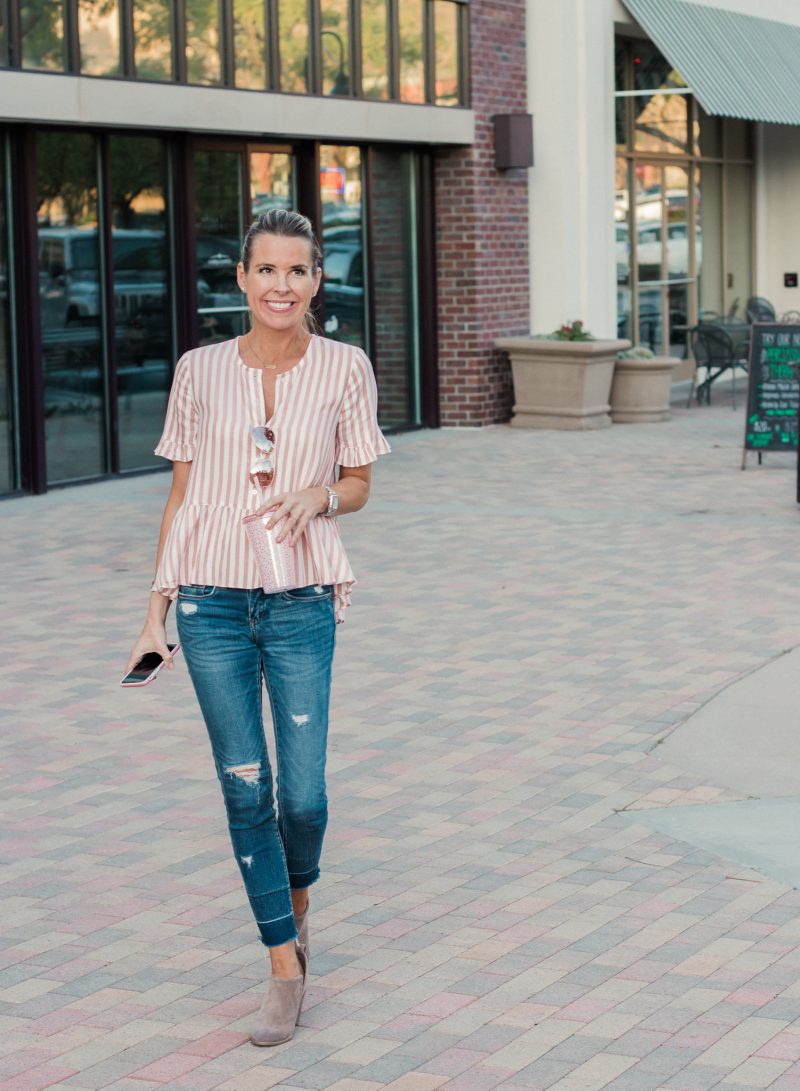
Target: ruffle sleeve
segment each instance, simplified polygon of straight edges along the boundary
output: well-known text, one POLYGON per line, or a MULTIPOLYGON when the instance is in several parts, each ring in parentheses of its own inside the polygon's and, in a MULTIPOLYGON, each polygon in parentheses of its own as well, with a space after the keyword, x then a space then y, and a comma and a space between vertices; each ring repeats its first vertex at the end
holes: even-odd
POLYGON ((188 462, 194 460, 197 419, 197 408, 193 396, 190 365, 191 354, 187 353, 178 361, 174 375, 162 435, 154 453, 172 461, 188 462))
POLYGON ((390 452, 390 447, 378 426, 377 413, 378 398, 376 381, 371 363, 360 349, 354 353, 336 432, 335 463, 341 466, 355 467, 375 462, 379 456, 390 452))

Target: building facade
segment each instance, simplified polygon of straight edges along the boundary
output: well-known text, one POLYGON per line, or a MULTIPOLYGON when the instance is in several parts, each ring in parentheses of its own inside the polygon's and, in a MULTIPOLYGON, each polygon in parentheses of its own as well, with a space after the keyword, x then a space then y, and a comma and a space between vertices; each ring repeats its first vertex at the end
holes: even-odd
MULTIPOLYGON (((715 317, 745 319, 748 298, 766 297, 779 315, 800 310, 796 273, 800 264, 800 218, 797 205, 800 177, 800 83, 793 60, 800 48, 800 7, 792 0, 528 0, 528 95, 535 121, 536 167, 530 174, 531 331, 547 332, 568 319, 582 319, 595 336, 620 336, 681 358, 686 352, 687 327, 715 317)), ((675 377, 690 374, 689 360, 675 377)))
POLYGON ((527 329, 528 245, 526 172, 497 172, 493 161, 491 116, 526 109, 525 0, 44 0, 0 0, 0 493, 41 492, 55 485, 151 468, 176 359, 186 349, 245 331, 246 309, 234 279, 240 239, 251 218, 270 205, 298 208, 314 221, 323 245, 325 269, 316 318, 326 335, 365 347, 377 371, 382 426, 389 428, 483 423, 508 417, 508 373, 491 346, 496 336, 527 329))

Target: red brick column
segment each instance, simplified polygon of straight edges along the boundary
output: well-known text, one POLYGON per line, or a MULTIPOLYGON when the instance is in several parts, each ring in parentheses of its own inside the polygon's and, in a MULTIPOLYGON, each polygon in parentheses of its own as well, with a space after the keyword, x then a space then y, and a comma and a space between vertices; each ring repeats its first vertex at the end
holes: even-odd
POLYGON ((492 345, 499 336, 527 333, 529 327, 528 180, 526 171, 501 172, 494 168, 492 115, 527 112, 525 0, 476 0, 471 6, 471 59, 472 105, 476 115, 476 144, 470 148, 438 150, 435 163, 435 183, 439 382, 442 425, 477 426, 509 420, 511 405, 511 384, 509 366, 492 345))

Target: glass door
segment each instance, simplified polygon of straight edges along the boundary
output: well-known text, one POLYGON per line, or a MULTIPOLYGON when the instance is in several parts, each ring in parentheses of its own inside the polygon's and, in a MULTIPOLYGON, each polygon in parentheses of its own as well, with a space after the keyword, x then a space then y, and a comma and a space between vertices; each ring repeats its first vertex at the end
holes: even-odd
POLYGON ((657 353, 680 355, 684 347, 695 281, 695 266, 693 249, 691 245, 692 227, 690 212, 688 168, 684 166, 639 163, 635 171, 634 244, 639 341, 657 353))
POLYGON ((236 267, 240 257, 241 241, 249 222, 270 207, 296 208, 294 157, 291 150, 244 145, 240 148, 196 147, 194 155, 195 204, 195 266, 197 282, 198 345, 210 344, 244 334, 248 330, 246 301, 236 282, 236 267))
POLYGON ((105 396, 100 247, 98 233, 97 147, 94 135, 42 130, 37 136, 38 226, 38 259, 43 373, 44 377, 47 474, 48 484, 98 475, 108 468, 105 447, 105 396))

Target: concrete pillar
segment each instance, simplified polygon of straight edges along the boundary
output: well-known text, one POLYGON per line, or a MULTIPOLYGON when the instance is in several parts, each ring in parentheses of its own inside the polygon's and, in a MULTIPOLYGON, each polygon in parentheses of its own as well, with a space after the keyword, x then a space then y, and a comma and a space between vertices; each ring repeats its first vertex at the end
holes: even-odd
POLYGON ((581 319, 597 337, 616 337, 616 276, 614 220, 613 215, 615 138, 614 115, 614 20, 619 8, 615 0, 528 0, 528 64, 529 109, 534 115, 535 165, 530 175, 531 332, 549 332, 568 319, 581 319))

